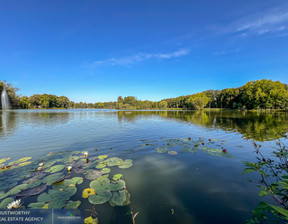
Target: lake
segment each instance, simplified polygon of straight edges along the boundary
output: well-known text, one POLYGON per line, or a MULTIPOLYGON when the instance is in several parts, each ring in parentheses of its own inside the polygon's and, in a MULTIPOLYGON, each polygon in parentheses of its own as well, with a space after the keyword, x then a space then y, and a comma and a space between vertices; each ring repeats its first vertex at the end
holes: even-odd
MULTIPOLYGON (((103 204, 96 204, 95 208, 99 216, 99 223, 103 224, 114 223, 132 223, 130 212, 139 212, 135 220, 137 224, 160 223, 166 224, 217 223, 244 223, 246 219, 251 218, 251 212, 263 198, 258 197, 259 190, 257 183, 258 178, 257 174, 241 174, 244 167, 243 161, 256 161, 252 141, 262 142, 262 153, 268 154, 272 151, 278 134, 286 134, 288 130, 288 113, 283 112, 263 113, 265 112, 228 111, 129 111, 77 109, 73 110, 14 110, 0 113, 0 159, 5 158, 15 161, 25 157, 32 157, 31 161, 43 161, 48 153, 53 152, 74 151, 87 151, 92 161, 100 155, 106 155, 110 158, 118 157, 124 160, 133 159, 133 166, 126 169, 111 165, 110 180, 116 173, 123 174, 127 190, 130 195, 130 204, 121 207, 117 206, 113 207, 107 202, 103 204), (222 152, 223 147, 227 152, 222 152)), ((72 201, 81 200, 80 209, 91 209, 91 205, 88 200, 81 197, 83 189, 89 187, 91 180, 84 178, 84 182, 78 186, 77 193, 70 197, 72 201)), ((23 200, 25 208, 29 204, 37 201, 38 195, 23 200)), ((1 185, 5 184, 4 172, 0 172, 1 185)), ((16 171, 11 170, 11 177, 17 177, 16 171)), ((79 160, 84 161, 83 154, 78 154, 79 160)), ((2 195, 10 189, 2 187, 2 195)), ((22 182, 18 179, 14 187, 22 182)), ((85 217, 91 214, 86 210, 85 217)), ((72 177, 78 176, 72 171, 72 177)))

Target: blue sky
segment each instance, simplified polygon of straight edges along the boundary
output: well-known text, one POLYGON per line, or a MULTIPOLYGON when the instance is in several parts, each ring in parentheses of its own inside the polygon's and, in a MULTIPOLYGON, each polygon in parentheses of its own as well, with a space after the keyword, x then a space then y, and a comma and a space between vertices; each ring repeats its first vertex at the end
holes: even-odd
POLYGON ((71 100, 78 101, 94 102, 116 100, 118 96, 135 96, 139 99, 159 100, 165 98, 191 94, 210 89, 220 89, 240 86, 249 81, 263 78, 277 80, 287 83, 288 71, 288 2, 283 0, 208 0, 204 1, 194 0, 86 0, 82 1, 68 0, 20 0, 0 0, 0 80, 6 80, 19 88, 19 94, 30 96, 36 93, 45 93, 68 96, 71 100))

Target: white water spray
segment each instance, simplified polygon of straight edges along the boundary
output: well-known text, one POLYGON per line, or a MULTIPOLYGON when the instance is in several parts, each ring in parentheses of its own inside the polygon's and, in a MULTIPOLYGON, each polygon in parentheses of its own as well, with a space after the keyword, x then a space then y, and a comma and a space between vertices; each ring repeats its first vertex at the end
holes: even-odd
POLYGON ((1 98, 2 110, 9 110, 10 108, 8 95, 5 89, 2 91, 1 98))

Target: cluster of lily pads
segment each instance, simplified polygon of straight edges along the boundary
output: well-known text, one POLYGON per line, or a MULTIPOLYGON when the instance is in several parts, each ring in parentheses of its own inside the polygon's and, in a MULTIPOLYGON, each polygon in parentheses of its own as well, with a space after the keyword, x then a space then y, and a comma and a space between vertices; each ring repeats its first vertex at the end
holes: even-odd
MULTIPOLYGON (((64 152, 54 152, 50 153, 44 158, 35 161, 31 161, 31 157, 27 157, 11 162, 9 158, 0 159, 0 209, 11 208, 34 208, 77 209, 81 204, 81 200, 71 200, 85 179, 87 182, 91 181, 88 188, 84 189, 81 196, 95 206, 109 202, 111 206, 124 206, 130 204, 130 195, 126 188, 126 184, 122 174, 115 174, 110 181, 109 176, 112 167, 117 167, 121 169, 129 168, 133 165, 133 161, 129 159, 123 160, 117 157, 108 158, 107 154, 89 158, 87 152, 73 151, 66 151, 64 152), (21 199, 22 201, 15 199, 21 199)), ((85 223, 96 223, 97 217, 91 216, 85 219, 85 223)))
POLYGON ((170 138, 172 139, 160 138, 159 140, 155 140, 145 139, 141 140, 144 144, 137 148, 139 149, 143 149, 144 148, 151 147, 155 149, 157 153, 167 153, 170 155, 176 155, 179 153, 195 153, 199 151, 201 151, 214 156, 223 156, 231 158, 233 156, 225 149, 224 148, 225 140, 209 139, 200 138, 195 140, 193 140, 189 137, 187 138, 170 138))

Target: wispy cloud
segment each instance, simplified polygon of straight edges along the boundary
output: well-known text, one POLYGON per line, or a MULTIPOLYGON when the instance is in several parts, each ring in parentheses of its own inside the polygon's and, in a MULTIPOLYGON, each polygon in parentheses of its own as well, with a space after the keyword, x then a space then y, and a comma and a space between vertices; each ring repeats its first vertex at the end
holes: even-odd
POLYGON ((260 13, 255 13, 251 15, 244 16, 244 17, 232 23, 222 30, 225 33, 234 33, 240 37, 246 37, 250 35, 260 35, 277 33, 282 32, 286 32, 288 24, 288 7, 285 5, 284 7, 271 9, 260 13))
POLYGON ((125 57, 115 58, 110 58, 93 62, 94 67, 95 66, 99 65, 126 66, 130 66, 144 61, 151 60, 166 60, 183 56, 190 54, 188 49, 180 49, 178 50, 173 52, 167 53, 158 53, 154 54, 144 53, 140 52, 134 55, 129 56, 125 57))

